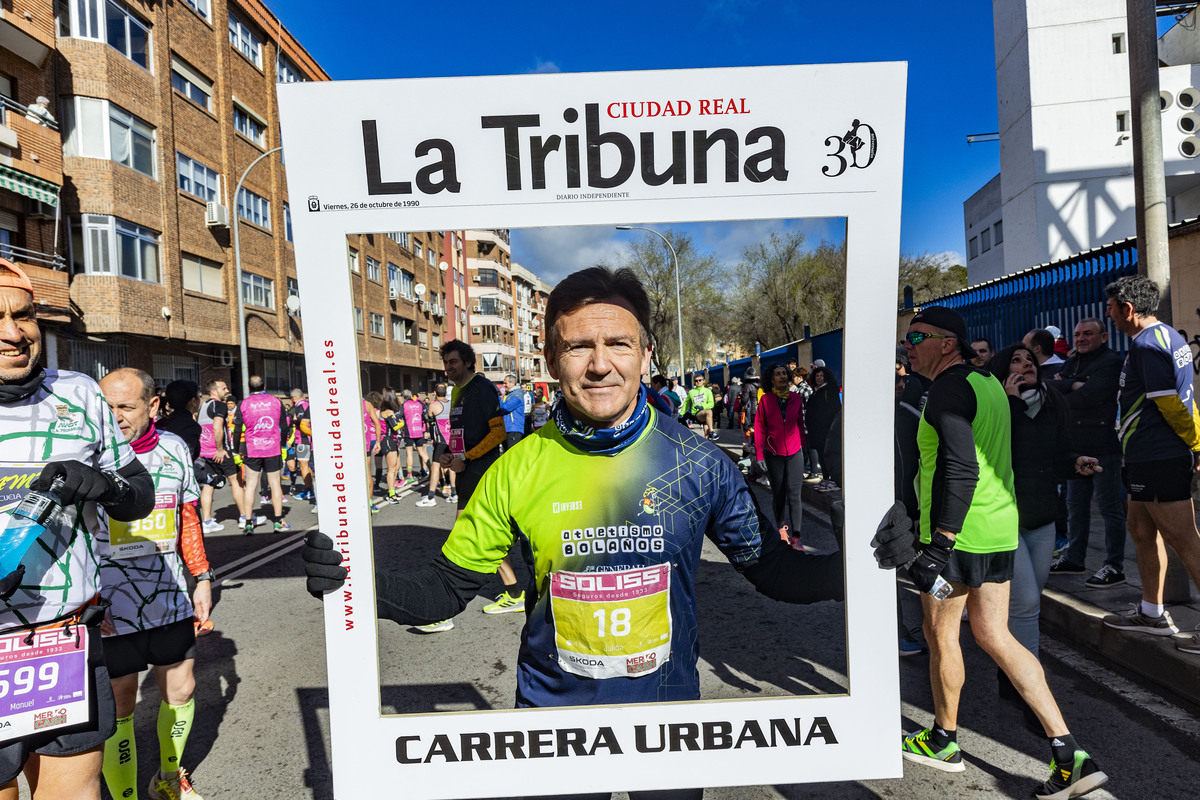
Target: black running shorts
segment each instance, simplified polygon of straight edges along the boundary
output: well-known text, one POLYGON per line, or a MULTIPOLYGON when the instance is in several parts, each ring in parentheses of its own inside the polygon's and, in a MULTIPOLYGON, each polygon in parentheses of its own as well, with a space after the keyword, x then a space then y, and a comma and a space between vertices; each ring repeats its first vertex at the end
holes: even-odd
POLYGON ((1014 559, 1015 549, 993 553, 979 554, 956 550, 952 551, 950 560, 941 573, 941 577, 952 583, 962 583, 973 588, 978 588, 984 583, 1004 583, 1012 580, 1014 571, 1014 559))
POLYGON ((243 465, 248 469, 257 472, 281 472, 283 464, 281 453, 275 453, 274 455, 263 457, 255 457, 243 456, 243 465))
POLYGON ((116 678, 144 671, 150 666, 167 666, 195 657, 195 632, 193 619, 191 617, 164 626, 103 639, 105 659, 111 677, 116 678))
POLYGON ((1193 456, 1189 454, 1168 459, 1142 462, 1127 462, 1122 469, 1122 477, 1127 488, 1129 500, 1143 502, 1169 502, 1191 500, 1191 493, 1190 489, 1192 476, 1193 456))

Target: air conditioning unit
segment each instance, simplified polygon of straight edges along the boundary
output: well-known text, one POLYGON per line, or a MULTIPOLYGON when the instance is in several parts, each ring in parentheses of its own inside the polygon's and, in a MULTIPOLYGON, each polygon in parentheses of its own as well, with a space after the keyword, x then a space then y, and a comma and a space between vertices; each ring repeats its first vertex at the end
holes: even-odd
POLYGON ((389 299, 394 300, 399 299, 400 295, 398 286, 390 285, 389 288, 389 299))
POLYGON ((229 227, 229 216, 228 207, 216 202, 208 202, 206 205, 206 214, 205 221, 207 227, 229 227))
POLYGON ((35 220, 52 220, 56 218, 55 207, 51 205, 38 200, 28 199, 28 205, 27 218, 35 220))
POLYGON ((481 327, 477 326, 473 326, 471 330, 472 334, 479 335, 481 332, 481 327))
POLYGON ((423 312, 429 312, 431 309, 431 304, 427 301, 421 301, 420 307, 423 312))
POLYGON ((230 349, 225 348, 218 351, 215 358, 218 366, 227 368, 234 366, 234 354, 230 349))
POLYGON ((472 306, 472 312, 475 313, 480 313, 481 311, 481 306, 478 304, 476 304, 472 306))
POLYGON ((479 275, 473 275, 471 280, 475 283, 479 283, 480 279, 479 275))

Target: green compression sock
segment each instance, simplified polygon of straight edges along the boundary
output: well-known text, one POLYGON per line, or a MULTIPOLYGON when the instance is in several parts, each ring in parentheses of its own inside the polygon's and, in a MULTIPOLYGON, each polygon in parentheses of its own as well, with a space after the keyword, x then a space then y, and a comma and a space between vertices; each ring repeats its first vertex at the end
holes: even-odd
POLYGON ((132 715, 116 720, 116 732, 105 742, 103 754, 102 773, 111 796, 117 800, 124 800, 137 797, 137 760, 133 719, 132 715))
POLYGON ((157 722, 157 730, 159 743, 161 772, 168 775, 177 772, 180 768, 180 761, 194 719, 194 699, 189 699, 185 705, 175 706, 161 702, 157 722))

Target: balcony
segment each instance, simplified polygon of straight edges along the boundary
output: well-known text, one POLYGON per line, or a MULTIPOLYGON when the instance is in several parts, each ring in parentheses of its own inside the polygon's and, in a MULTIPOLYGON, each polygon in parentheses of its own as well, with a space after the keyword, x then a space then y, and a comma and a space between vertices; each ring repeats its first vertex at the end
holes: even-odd
POLYGON ((52 118, 39 121, 26 116, 29 112, 28 108, 0 94, 0 145, 8 149, 7 155, 0 151, 0 164, 28 174, 41 181, 53 184, 56 188, 62 184, 62 140, 57 124, 52 118))
POLYGON ((57 322, 70 322, 69 276, 64 257, 10 245, 0 246, 0 256, 14 262, 27 274, 33 286, 39 320, 57 322))

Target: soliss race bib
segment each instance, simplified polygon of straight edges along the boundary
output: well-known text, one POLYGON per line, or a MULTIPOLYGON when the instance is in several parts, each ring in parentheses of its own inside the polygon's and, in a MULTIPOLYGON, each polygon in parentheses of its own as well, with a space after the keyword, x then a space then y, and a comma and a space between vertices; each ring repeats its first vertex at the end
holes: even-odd
POLYGON ((156 493, 154 511, 146 518, 131 522, 109 520, 110 548, 110 558, 123 559, 149 554, 171 552, 176 549, 177 531, 177 501, 175 493, 156 493))
POLYGON ((81 624, 34 632, 32 639, 27 631, 0 636, 0 743, 52 729, 85 723, 89 720, 87 646, 88 629, 81 624))
POLYGON ((590 678, 634 677, 654 672, 669 659, 672 628, 669 603, 670 565, 665 564, 608 572, 590 573, 556 572, 551 574, 550 592, 560 666, 567 672, 590 678))

